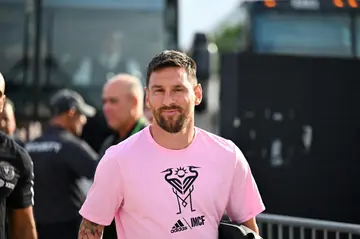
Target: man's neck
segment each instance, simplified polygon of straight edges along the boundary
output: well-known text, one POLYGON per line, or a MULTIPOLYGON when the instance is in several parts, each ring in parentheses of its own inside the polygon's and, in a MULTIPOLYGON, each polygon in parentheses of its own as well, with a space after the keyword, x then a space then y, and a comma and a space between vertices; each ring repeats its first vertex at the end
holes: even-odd
POLYGON ((51 119, 49 123, 51 125, 49 126, 55 127, 62 128, 62 129, 71 133, 72 133, 68 126, 60 120, 58 119, 51 119))
POLYGON ((190 145, 194 138, 195 133, 195 129, 194 124, 189 122, 188 126, 180 131, 180 132, 175 134, 169 133, 164 130, 161 128, 155 123, 151 124, 150 131, 154 140, 160 145, 165 148, 173 150, 178 150, 186 148, 190 145))

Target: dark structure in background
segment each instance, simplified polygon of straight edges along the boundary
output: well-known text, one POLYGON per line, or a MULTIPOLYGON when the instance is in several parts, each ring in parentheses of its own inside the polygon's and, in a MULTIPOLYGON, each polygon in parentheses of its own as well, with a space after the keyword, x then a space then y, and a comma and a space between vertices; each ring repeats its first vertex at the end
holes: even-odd
MULTIPOLYGON (((229 85, 224 84, 222 90, 221 134, 225 137, 230 138, 241 148, 251 165, 267 206, 267 212, 281 214, 349 222, 360 223, 358 216, 360 210, 357 205, 360 199, 359 188, 360 158, 360 112, 358 111, 360 99, 357 89, 360 84, 356 81, 360 75, 358 70, 359 62, 355 60, 279 56, 239 55, 223 55, 223 62, 237 64, 237 83, 229 85), (307 142, 307 127, 312 127, 311 140, 307 142), (276 149, 276 144, 275 139, 282 145, 276 149), (236 105, 233 110, 229 104, 236 105)), ((224 64, 222 74, 224 80, 233 78, 229 64, 224 64)))
POLYGON ((195 107, 195 110, 200 113, 206 111, 208 102, 208 88, 210 77, 211 70, 210 69, 211 65, 210 62, 211 54, 209 50, 209 45, 210 43, 206 34, 202 33, 195 33, 192 45, 192 50, 190 54, 192 58, 193 58, 197 65, 197 77, 198 81, 201 85, 203 90, 203 97, 202 101, 199 105, 195 107))
POLYGON ((264 1, 244 1, 238 10, 245 16, 245 25, 243 33, 239 39, 242 42, 240 51, 249 51, 258 53, 287 55, 337 57, 346 58, 359 57, 360 53, 360 40, 359 36, 360 28, 360 2, 351 0, 268 0, 264 1))
POLYGON ((110 77, 123 69, 139 76, 144 75, 146 64, 154 54, 166 48, 178 49, 178 0, 156 0, 151 2, 143 0, 131 0, 116 2, 109 0, 100 1, 54 0, 45 1, 41 0, 24 1, 20 0, 0 0, 0 29, 1 33, 0 46, 0 69, 7 81, 7 94, 14 102, 17 112, 18 126, 26 125, 33 121, 45 122, 48 118, 50 113, 47 103, 50 95, 61 88, 71 88, 82 94, 85 100, 97 108, 98 113, 85 128, 84 137, 94 149, 98 148, 106 136, 111 133, 106 126, 101 110, 101 93, 103 83, 110 77), (107 70, 99 72, 102 77, 91 77, 99 66, 98 61, 107 64, 107 70), (118 59, 124 59, 129 60, 120 67, 113 67, 118 59), (117 54, 107 57, 102 54, 107 50, 117 54), (109 49, 105 49, 103 42, 107 43, 109 49), (138 37, 140 31, 143 37, 138 37))
POLYGON ((221 55, 221 119, 220 132, 222 136, 232 139, 243 151, 251 166, 269 213, 355 223, 359 223, 360 183, 359 179, 360 169, 360 103, 359 85, 360 73, 359 68, 360 18, 358 5, 353 1, 342 1, 343 5, 336 6, 340 1, 273 1, 245 3, 249 22, 241 39, 247 39, 246 46, 241 52, 221 55))

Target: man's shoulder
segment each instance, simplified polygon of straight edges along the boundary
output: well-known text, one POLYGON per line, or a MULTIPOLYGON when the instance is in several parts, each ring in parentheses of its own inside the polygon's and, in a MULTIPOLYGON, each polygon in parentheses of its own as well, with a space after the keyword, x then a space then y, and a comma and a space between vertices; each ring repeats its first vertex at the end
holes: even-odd
POLYGON ((198 132, 201 144, 199 148, 205 152, 210 155, 216 155, 216 157, 224 162, 232 163, 230 164, 233 165, 239 163, 246 166, 247 162, 244 155, 240 149, 233 141, 214 134, 201 129, 200 128, 198 132))
POLYGON ((132 135, 131 136, 115 145, 111 146, 106 150, 106 154, 123 154, 121 155, 127 154, 131 154, 135 152, 138 152, 139 148, 140 147, 144 147, 147 141, 146 138, 147 137, 145 131, 148 128, 145 128, 132 135))
POLYGON ((84 140, 79 137, 72 134, 68 132, 62 132, 56 140, 60 143, 65 147, 72 149, 79 150, 83 150, 87 151, 89 150, 93 151, 93 150, 89 144, 84 140))
POLYGON ((13 139, 9 136, 1 132, 0 133, 0 140, 1 144, 0 149, 0 161, 4 162, 5 161, 10 161, 7 163, 9 163, 15 166, 20 170, 27 168, 32 166, 32 162, 30 157, 26 150, 21 146, 13 139))
POLYGON ((80 138, 70 133, 66 132, 61 132, 59 135, 53 134, 50 136, 46 134, 43 135, 30 141, 25 144, 25 148, 28 152, 33 153, 54 152, 58 152, 62 150, 67 150, 73 152, 86 151, 86 152, 90 151, 95 153, 88 143, 80 138))
POLYGON ((2 132, 0 132, 0 140, 1 144, 0 149, 0 154, 7 155, 17 156, 18 154, 22 152, 22 147, 13 139, 9 136, 5 134, 2 132))
POLYGON ((199 128, 196 128, 198 136, 203 144, 207 146, 208 146, 209 150, 212 150, 220 152, 229 153, 235 153, 237 147, 234 143, 234 142, 230 140, 215 134, 199 128))

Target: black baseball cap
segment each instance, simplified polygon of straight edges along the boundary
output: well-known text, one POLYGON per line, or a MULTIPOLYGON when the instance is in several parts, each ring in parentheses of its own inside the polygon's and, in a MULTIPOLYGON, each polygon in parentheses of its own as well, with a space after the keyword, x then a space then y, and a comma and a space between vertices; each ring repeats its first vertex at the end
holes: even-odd
POLYGON ((95 115, 96 111, 94 107, 87 104, 85 102, 82 96, 78 93, 72 90, 68 89, 62 89, 54 94, 51 98, 50 101, 50 105, 53 116, 55 116, 63 113, 66 112, 71 109, 74 109, 80 113, 88 117, 91 117, 95 115))

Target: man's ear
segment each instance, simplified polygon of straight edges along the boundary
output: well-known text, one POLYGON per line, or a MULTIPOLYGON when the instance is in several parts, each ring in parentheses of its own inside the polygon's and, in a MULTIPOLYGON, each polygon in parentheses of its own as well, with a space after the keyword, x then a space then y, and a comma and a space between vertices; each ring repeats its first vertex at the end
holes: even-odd
POLYGON ((149 90, 146 86, 144 89, 145 89, 145 104, 147 108, 150 108, 149 99, 149 90))
POLYGON ((2 95, 4 96, 1 96, 0 101, 0 114, 3 110, 5 105, 6 98, 6 95, 2 95))
POLYGON ((201 103, 203 95, 202 90, 201 84, 197 84, 194 88, 195 98, 195 105, 199 105, 201 103))
POLYGON ((134 106, 140 103, 137 101, 139 101, 137 97, 133 94, 134 95, 130 95, 130 100, 133 105, 134 106))
POLYGON ((67 115, 70 117, 74 117, 76 114, 76 109, 74 108, 70 108, 72 109, 68 110, 67 115))

